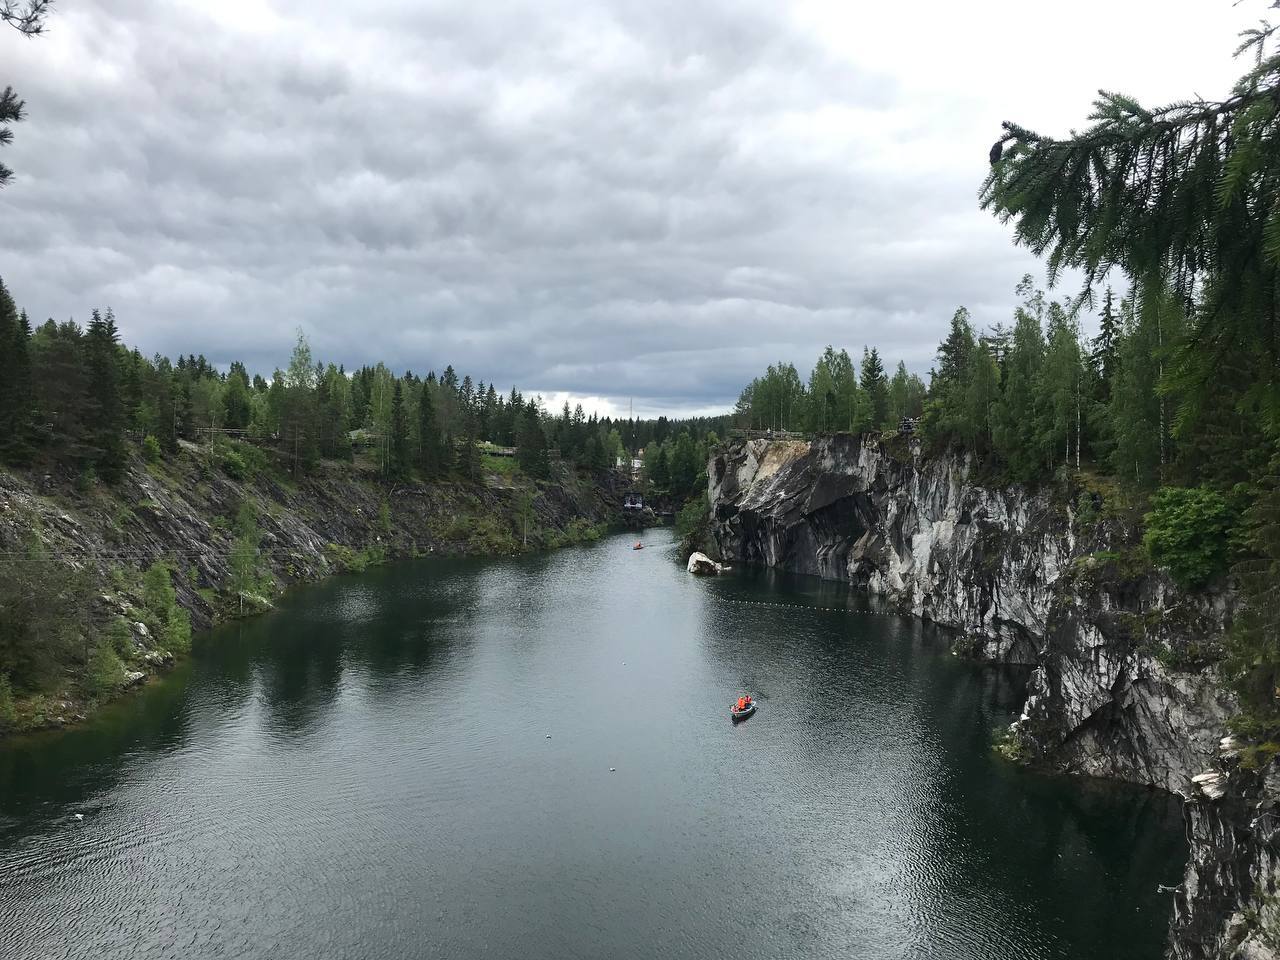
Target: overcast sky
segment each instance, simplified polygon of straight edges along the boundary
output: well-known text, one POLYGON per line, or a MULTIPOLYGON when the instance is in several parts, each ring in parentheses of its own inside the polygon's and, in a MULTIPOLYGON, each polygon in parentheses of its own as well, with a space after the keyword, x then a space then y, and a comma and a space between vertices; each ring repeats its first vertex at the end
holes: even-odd
POLYGON ((1053 134, 1082 124, 1097 87, 1121 90, 1153 103, 1189 95, 1222 96, 1241 70, 1229 59, 1237 30, 1266 12, 1261 0, 1112 0, 882 3, 676 2, 337 0, 58 0, 44 38, 0 32, 0 79, 26 99, 28 115, 1 157, 17 174, 0 196, 0 275, 34 320, 85 318, 94 306, 114 307, 125 339, 148 353, 203 353, 221 367, 238 358, 264 373, 284 364, 299 326, 320 358, 353 366, 382 359, 398 371, 455 368, 474 377, 611 412, 674 413, 723 409, 769 361, 792 360, 805 376, 825 343, 859 352, 864 342, 924 373, 955 306, 965 304, 982 324, 1008 318, 1018 277, 1044 271, 974 199, 1004 118, 1053 134))

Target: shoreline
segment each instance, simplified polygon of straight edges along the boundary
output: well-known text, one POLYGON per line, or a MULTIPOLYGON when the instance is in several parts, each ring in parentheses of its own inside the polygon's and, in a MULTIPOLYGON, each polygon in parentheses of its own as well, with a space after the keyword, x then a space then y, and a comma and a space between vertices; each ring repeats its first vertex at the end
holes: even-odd
POLYGON ((584 474, 562 465, 548 481, 513 483, 510 477, 488 476, 474 485, 451 480, 389 483, 350 464, 323 463, 314 474, 294 481, 271 472, 240 479, 208 467, 200 449, 186 445, 175 457, 156 466, 134 456, 120 485, 81 491, 33 472, 0 471, 0 551, 40 550, 40 561, 75 579, 81 590, 77 648, 89 649, 115 630, 119 677, 104 688, 90 690, 72 658, 38 690, 13 691, 7 724, 0 708, 0 739, 74 727, 188 657, 188 651, 166 639, 166 623, 146 604, 142 573, 155 563, 168 564, 174 601, 196 634, 267 611, 295 585, 317 583, 333 575, 422 556, 507 557, 593 541, 617 526, 625 481, 608 473, 584 474), (261 540, 253 556, 254 580, 262 589, 232 593, 235 542, 231 519, 247 503, 255 512, 261 540))

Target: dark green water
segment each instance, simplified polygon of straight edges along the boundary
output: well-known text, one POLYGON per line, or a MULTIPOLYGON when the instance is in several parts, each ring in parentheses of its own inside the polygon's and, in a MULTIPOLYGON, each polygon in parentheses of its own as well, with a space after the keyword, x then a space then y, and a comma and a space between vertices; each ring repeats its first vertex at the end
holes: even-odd
POLYGON ((1013 684, 992 670, 958 661, 917 621, 819 607, 855 604, 839 586, 759 575, 695 581, 674 564, 667 534, 650 532, 640 553, 618 537, 589 548, 506 562, 422 561, 337 580, 292 595, 275 614, 206 637, 188 666, 82 731, 31 739, 0 750, 0 957, 106 958, 718 957, 1159 958, 1171 903, 1155 884, 1177 882, 1185 852, 1176 807, 1158 794, 1026 774, 991 757, 988 734, 1014 704, 1013 684), (760 696, 758 715, 734 728, 726 710, 742 689, 760 696))

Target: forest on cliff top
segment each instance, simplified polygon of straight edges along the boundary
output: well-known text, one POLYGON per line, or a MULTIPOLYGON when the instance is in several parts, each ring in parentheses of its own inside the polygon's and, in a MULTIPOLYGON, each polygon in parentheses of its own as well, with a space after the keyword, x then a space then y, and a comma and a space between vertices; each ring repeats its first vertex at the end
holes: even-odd
POLYGON ((1194 98, 1151 109, 1120 93, 1101 90, 1086 129, 1056 138, 1008 121, 990 152, 990 172, 981 190, 980 205, 1014 228, 1015 240, 1045 258, 1051 285, 1067 271, 1084 281, 1067 299, 1053 300, 1028 277, 1019 286, 1010 324, 976 331, 965 308, 956 311, 926 384, 900 365, 890 379, 875 348, 864 348, 859 371, 846 351, 827 347, 805 383, 791 363, 775 363, 743 390, 736 411, 742 424, 756 429, 906 432, 920 436, 927 450, 964 450, 993 483, 1041 484, 1074 479, 1085 486, 1074 512, 1088 520, 1110 499, 1144 514, 1144 551, 1189 590, 1216 584, 1238 591, 1244 603, 1228 641, 1225 668, 1243 697, 1242 730, 1268 739, 1280 736, 1280 55, 1276 50, 1277 27, 1266 22, 1243 33, 1236 53, 1249 67, 1221 102, 1194 98), (1099 309, 1096 337, 1083 337, 1079 318, 1086 309, 1099 309))

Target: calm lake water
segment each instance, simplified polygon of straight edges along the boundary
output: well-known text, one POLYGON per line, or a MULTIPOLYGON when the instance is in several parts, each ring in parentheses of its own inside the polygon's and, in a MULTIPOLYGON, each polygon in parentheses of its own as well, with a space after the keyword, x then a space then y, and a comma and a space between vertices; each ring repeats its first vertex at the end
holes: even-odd
POLYGON ((0 955, 9 958, 397 958, 482 956, 532 958, 1159 958, 1171 904, 1155 885, 1179 881, 1185 851, 1176 804, 1156 793, 1028 774, 992 757, 989 732, 1015 707, 1016 682, 994 670, 954 659, 922 623, 867 611, 839 585, 753 574, 697 581, 676 564, 669 534, 650 530, 640 552, 624 537, 536 558, 506 561, 422 560, 294 592, 273 614, 205 636, 189 664, 86 728, 0 747, 0 955), (734 727, 726 711, 741 690, 760 697, 756 716, 734 727))

